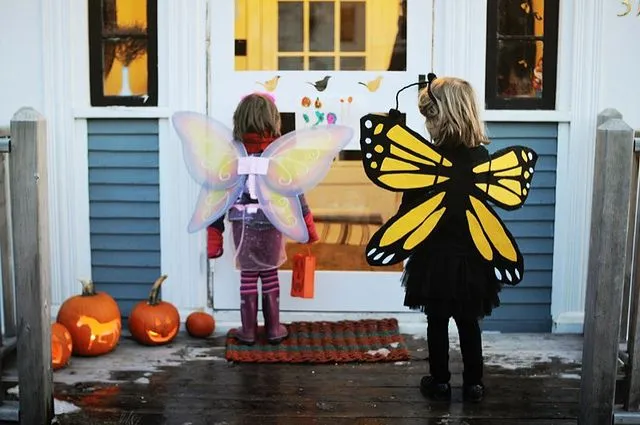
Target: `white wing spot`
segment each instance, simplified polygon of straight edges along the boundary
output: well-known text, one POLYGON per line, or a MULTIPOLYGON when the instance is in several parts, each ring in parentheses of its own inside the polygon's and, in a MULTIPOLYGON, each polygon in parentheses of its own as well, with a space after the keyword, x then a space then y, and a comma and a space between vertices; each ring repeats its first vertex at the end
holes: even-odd
POLYGON ((375 261, 378 261, 384 254, 384 252, 379 252, 374 258, 375 261))
POLYGON ((367 159, 371 159, 372 158, 372 154, 371 153, 367 153, 366 156, 367 159))
POLYGON ((368 121, 365 121, 365 127, 369 129, 372 128, 372 122, 370 120, 366 120, 368 121))
POLYGON ((498 269, 494 267, 494 271, 497 279, 500 281, 502 280, 502 277, 501 273, 498 269))
POLYGON ((529 189, 530 187, 530 183, 526 183, 526 188, 529 189))
POLYGON ((365 137, 365 143, 367 144, 371 144, 372 141, 371 138, 367 137, 366 139, 365 137))
POLYGON ((392 259, 395 255, 396 254, 392 254, 384 258, 384 261, 383 259, 382 264, 388 264, 392 259))
POLYGON ((530 166, 529 171, 532 175, 534 173, 534 169, 531 167, 530 166))
POLYGON ((376 251, 376 248, 372 248, 367 254, 368 257, 372 256, 376 251))
POLYGON ((531 152, 528 152, 528 156, 529 160, 532 160, 533 158, 533 156, 531 152))
POLYGON ((516 276, 516 277, 519 281, 521 278, 520 273, 518 269, 515 269, 514 272, 516 276))
POLYGON ((505 270, 505 273, 507 278, 510 282, 512 281, 512 277, 508 270, 505 270))

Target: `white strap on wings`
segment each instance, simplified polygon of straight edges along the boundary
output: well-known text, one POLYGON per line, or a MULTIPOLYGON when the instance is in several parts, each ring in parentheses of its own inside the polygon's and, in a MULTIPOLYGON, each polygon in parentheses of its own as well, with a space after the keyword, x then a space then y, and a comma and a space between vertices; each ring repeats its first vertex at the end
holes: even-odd
MULTIPOLYGON (((237 173, 240 175, 248 175, 247 182, 247 186, 251 199, 257 199, 255 175, 266 175, 269 167, 269 158, 265 158, 252 156, 247 157, 242 157, 238 159, 238 169, 237 173)), ((248 212, 255 212, 258 208, 248 208, 248 212)))

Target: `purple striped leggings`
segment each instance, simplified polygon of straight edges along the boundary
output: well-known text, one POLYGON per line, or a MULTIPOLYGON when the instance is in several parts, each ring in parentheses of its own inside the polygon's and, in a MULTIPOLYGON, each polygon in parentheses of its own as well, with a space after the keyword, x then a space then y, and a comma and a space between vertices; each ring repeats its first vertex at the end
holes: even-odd
POLYGON ((241 295, 257 294, 258 292, 257 283, 260 278, 262 285, 262 294, 266 294, 279 291, 278 269, 270 269, 270 270, 260 271, 241 271, 241 282, 240 291, 241 295))

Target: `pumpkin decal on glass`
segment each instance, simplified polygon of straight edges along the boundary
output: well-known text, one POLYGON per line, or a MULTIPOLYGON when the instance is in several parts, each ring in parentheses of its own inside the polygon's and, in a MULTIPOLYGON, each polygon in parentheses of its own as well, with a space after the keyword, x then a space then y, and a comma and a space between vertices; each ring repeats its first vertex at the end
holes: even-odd
POLYGON ((198 338, 205 338, 209 336, 214 332, 215 326, 215 321, 212 315, 202 312, 192 312, 187 318, 185 326, 190 336, 198 338))
POLYGON ((96 356, 110 352, 117 346, 121 333, 121 317, 119 308, 115 300, 105 292, 96 292, 92 281, 82 281, 83 289, 82 294, 74 296, 66 300, 61 306, 57 316, 57 322, 65 326, 71 335, 73 343, 73 354, 83 356, 96 356))
POLYGON ((146 345, 161 345, 170 343, 178 333, 180 324, 180 319, 178 311, 174 305, 168 302, 159 300, 159 291, 162 284, 168 277, 164 275, 157 279, 152 288, 149 297, 147 301, 142 301, 135 305, 131 312, 128 322, 130 331, 134 339, 140 343, 146 345))
POLYGON ((51 328, 51 339, 52 361, 52 366, 55 371, 63 367, 67 364, 72 353, 73 344, 71 335, 65 326, 59 323, 52 323, 51 328))

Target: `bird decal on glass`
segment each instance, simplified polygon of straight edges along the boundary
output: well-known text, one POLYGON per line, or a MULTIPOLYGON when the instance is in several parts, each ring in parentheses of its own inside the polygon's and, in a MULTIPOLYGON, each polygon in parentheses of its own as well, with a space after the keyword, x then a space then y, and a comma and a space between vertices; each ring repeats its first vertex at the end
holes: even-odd
POLYGON ((358 84, 365 86, 368 90, 370 92, 376 92, 380 87, 383 78, 382 76, 378 76, 378 77, 365 83, 363 82, 358 82, 358 84))
POLYGON ((317 91, 322 92, 327 88, 329 80, 332 76, 326 76, 321 79, 313 83, 309 82, 307 83, 313 86, 314 86, 317 91))
POLYGON ((262 85, 268 92, 272 92, 276 90, 280 78, 279 74, 274 77, 264 82, 255 82, 258 84, 262 85))

